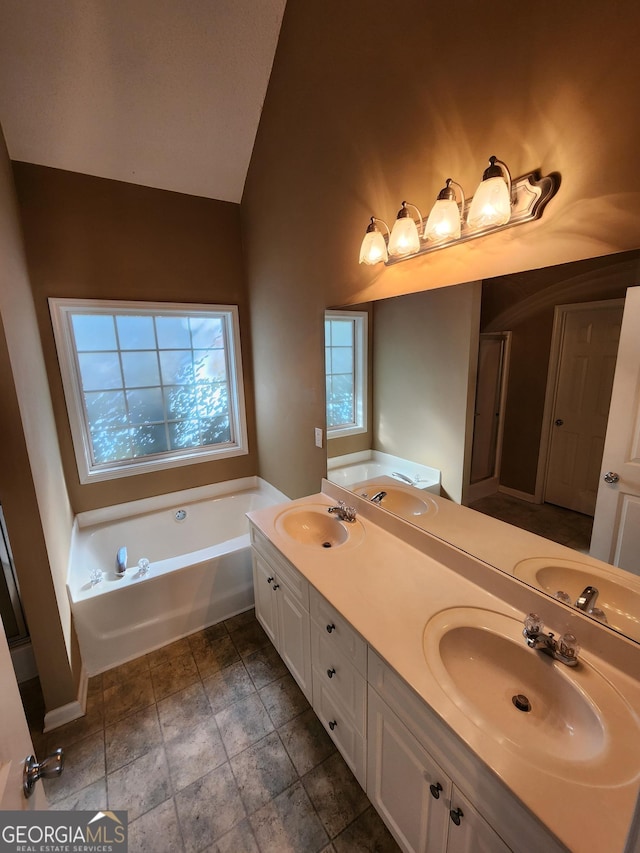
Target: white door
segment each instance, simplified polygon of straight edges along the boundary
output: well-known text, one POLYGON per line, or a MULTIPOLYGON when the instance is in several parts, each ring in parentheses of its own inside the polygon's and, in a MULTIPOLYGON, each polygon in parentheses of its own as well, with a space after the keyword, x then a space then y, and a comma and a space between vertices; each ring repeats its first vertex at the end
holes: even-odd
POLYGON ((640 575, 640 286, 627 290, 617 363, 614 380, 609 420, 601 468, 590 555, 640 575))
POLYGON ((618 348, 623 305, 617 301, 560 307, 563 314, 562 337, 544 499, 548 502, 590 515, 594 513, 617 352, 618 348))
POLYGON ((29 799, 24 797, 22 786, 22 776, 25 757, 33 754, 33 747, 3 627, 0 621, 0 806, 0 810, 22 810, 47 809, 47 804, 41 780, 37 782, 34 792, 29 799))

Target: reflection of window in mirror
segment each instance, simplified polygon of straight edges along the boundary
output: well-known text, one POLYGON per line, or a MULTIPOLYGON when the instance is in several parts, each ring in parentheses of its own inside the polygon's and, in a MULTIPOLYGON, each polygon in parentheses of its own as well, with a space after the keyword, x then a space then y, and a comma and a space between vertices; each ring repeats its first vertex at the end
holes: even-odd
POLYGON ((325 351, 327 439, 336 438, 366 432, 367 428, 367 378, 366 374, 367 356, 367 312, 343 311, 332 310, 325 312, 325 351))

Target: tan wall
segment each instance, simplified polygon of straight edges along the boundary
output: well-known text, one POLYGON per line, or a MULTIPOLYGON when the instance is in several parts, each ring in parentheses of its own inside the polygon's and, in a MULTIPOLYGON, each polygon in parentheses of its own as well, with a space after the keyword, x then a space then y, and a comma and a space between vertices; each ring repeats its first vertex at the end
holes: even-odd
POLYGON ((69 494, 75 512, 258 473, 248 313, 241 252, 238 205, 116 182, 23 163, 13 164, 31 278, 47 366, 69 494), (79 483, 47 302, 49 296, 233 304, 239 305, 250 451, 249 455, 85 485, 79 483))
POLYGON ((442 476, 442 493, 460 503, 465 479, 465 463, 469 464, 466 427, 470 372, 475 366, 477 355, 481 284, 474 283, 379 301, 374 308, 376 339, 374 354, 374 397, 375 449, 440 469, 442 476))
POLYGON ((72 518, 63 475, 44 363, 18 221, 9 159, 0 130, 0 331, 0 396, 2 400, 2 417, 0 421, 0 500, 3 506, 23 602, 46 705, 50 710, 75 700, 80 668, 76 655, 65 583, 72 518))
POLYGON ((293 497, 316 490, 324 469, 324 452, 313 447, 313 427, 324 423, 322 312, 326 306, 358 302, 635 248, 639 245, 640 179, 637 154, 640 114, 637 105, 639 19, 635 2, 590 0, 579 4, 540 0, 534 6, 500 0, 490 7, 465 0, 436 4, 407 0, 401 6, 380 0, 326 1, 321 10, 301 0, 289 0, 242 205, 252 314, 261 473, 293 497), (491 153, 506 161, 516 175, 533 168, 561 174, 561 187, 541 221, 386 269, 358 267, 358 249, 370 214, 391 220, 404 198, 428 210, 447 176, 452 176, 472 194, 491 153))

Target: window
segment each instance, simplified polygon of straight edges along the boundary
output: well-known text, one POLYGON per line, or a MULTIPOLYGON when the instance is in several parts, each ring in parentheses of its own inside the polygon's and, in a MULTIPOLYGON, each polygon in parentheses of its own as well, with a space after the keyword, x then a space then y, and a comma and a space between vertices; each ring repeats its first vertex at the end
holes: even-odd
POLYGON ((343 311, 325 311, 325 358, 327 425, 327 438, 333 438, 366 432, 366 386, 367 312, 343 311))
POLYGON ((236 306, 168 305, 134 302, 50 299, 50 307, 80 479, 83 483, 247 453, 247 447, 237 310, 236 306))

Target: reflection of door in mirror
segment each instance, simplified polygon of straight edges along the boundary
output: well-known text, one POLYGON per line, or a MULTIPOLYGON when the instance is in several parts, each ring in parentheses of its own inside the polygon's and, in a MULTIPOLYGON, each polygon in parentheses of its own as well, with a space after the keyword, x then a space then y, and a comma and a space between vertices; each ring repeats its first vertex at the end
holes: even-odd
POLYGON ((556 371, 551 370, 549 396, 553 399, 548 460, 544 491, 544 501, 592 516, 594 512, 622 319, 624 300, 612 300, 602 302, 557 306, 554 336, 559 352, 556 371))
POLYGON ((510 333, 480 333, 471 464, 471 483, 472 487, 469 491, 469 501, 475 500, 496 490, 499 480, 499 464, 503 425, 510 338, 510 333))
POLYGON ((611 408, 601 469, 591 550, 592 555, 639 575, 640 574, 640 286, 628 289, 611 402, 611 408))

